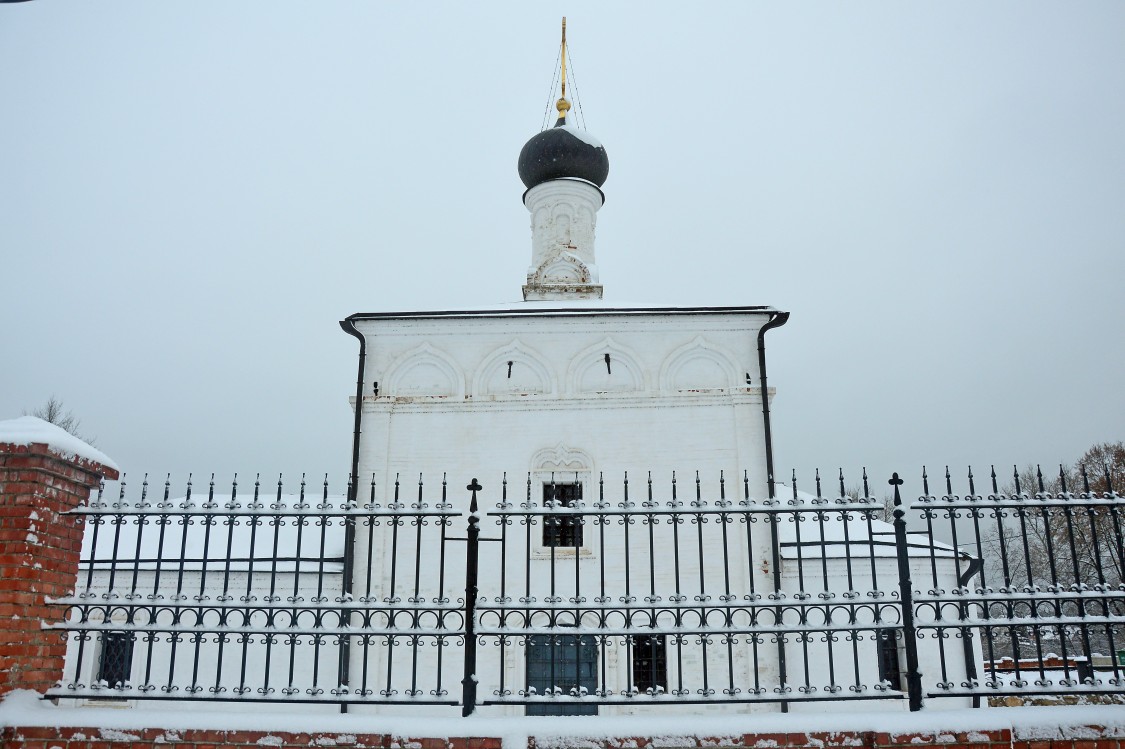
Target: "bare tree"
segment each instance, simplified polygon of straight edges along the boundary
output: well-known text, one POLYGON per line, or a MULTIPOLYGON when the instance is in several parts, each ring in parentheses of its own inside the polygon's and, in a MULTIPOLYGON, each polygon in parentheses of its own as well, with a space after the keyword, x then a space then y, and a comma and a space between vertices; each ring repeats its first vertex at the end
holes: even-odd
MULTIPOLYGON (((1110 501, 1125 492, 1125 442, 1095 444, 1072 466, 1063 465, 1046 477, 1038 466, 1013 471, 1012 480, 992 492, 1006 507, 978 513, 977 518, 989 528, 983 538, 984 576, 987 587, 1013 594, 1059 593, 1059 598, 1032 603, 1032 595, 1027 600, 1006 603, 1007 617, 1026 618, 1040 615, 1081 619, 1089 617, 1112 619, 1122 616, 1119 598, 1097 596, 1096 592, 1120 591, 1125 583, 1125 550, 1121 536, 1125 522, 1120 505, 1110 501), (1065 593, 1084 591, 1095 593, 1085 600, 1065 593)), ((1018 626, 995 631, 997 643, 1020 653, 1056 645, 1071 653, 1121 647, 1123 635, 1118 626, 1055 626, 1044 627, 1018 626)))
MULTIPOLYGON (((30 412, 30 415, 40 418, 63 429, 73 435, 92 445, 94 444, 94 438, 83 435, 79 430, 81 425, 81 420, 65 407, 61 399, 52 394, 47 402, 30 412)), ((29 415, 26 410, 23 415, 29 415)))
POLYGON ((880 498, 867 495, 862 484, 856 483, 845 490, 845 496, 853 500, 865 500, 871 503, 873 507, 871 515, 872 519, 888 523, 894 523, 894 502, 892 496, 885 494, 880 498))
POLYGON ((1077 475, 1075 482, 1078 491, 1086 491, 1086 479, 1089 483, 1089 491, 1101 493, 1115 491, 1119 494, 1125 494, 1125 442, 1119 441, 1115 443, 1101 443, 1093 446, 1079 459, 1076 468, 1077 475))

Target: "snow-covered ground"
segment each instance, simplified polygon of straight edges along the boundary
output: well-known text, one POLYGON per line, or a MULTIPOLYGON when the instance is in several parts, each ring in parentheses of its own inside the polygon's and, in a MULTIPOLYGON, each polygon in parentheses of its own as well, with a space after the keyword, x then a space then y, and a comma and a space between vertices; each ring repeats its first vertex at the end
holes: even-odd
POLYGON ((679 715, 671 717, 641 716, 602 717, 576 716, 563 717, 449 718, 331 714, 223 713, 169 709, 136 711, 107 708, 62 708, 40 699, 35 692, 19 690, 0 703, 0 726, 97 728, 104 732, 126 732, 151 728, 178 731, 196 729, 342 734, 377 733, 406 737, 498 736, 504 739, 505 749, 525 749, 528 736, 577 738, 727 736, 758 734, 878 731, 893 734, 934 733, 939 735, 1009 729, 1021 739, 1095 738, 1092 726, 1104 727, 1102 735, 1125 736, 1125 707, 1105 706, 1029 707, 949 710, 912 713, 897 713, 852 711, 840 714, 679 715))

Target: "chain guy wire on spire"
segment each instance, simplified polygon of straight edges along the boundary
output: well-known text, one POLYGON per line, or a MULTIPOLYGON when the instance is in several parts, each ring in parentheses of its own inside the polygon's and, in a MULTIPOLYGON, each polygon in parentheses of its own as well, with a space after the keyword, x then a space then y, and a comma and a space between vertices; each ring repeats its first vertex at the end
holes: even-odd
POLYGON ((561 40, 542 120, 541 125, 541 132, 551 125, 551 118, 552 101, 554 101, 557 117, 565 119, 567 112, 572 111, 570 104, 572 98, 577 108, 576 118, 582 129, 588 129, 582 108, 575 75, 573 60, 566 37, 566 20, 563 16, 561 40), (572 91, 571 97, 567 97, 568 69, 568 64, 572 91), (554 95, 557 90, 561 94, 556 101, 554 95))
POLYGON ((568 48, 567 53, 569 64, 571 86, 573 90, 573 98, 577 109, 578 119, 583 130, 588 129, 582 108, 580 95, 578 91, 576 74, 573 60, 573 56, 568 48))
POLYGON ((555 93, 559 79, 562 49, 560 47, 558 56, 557 56, 553 74, 548 91, 543 117, 540 130, 544 130, 548 127, 550 114, 555 93))

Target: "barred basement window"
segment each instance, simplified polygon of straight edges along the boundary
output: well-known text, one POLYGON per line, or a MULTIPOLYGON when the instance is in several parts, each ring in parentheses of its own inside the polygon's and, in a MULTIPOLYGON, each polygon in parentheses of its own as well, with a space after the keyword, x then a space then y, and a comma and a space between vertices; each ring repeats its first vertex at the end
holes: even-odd
POLYGON ((665 637, 656 635, 632 636, 632 676, 633 686, 642 694, 651 690, 655 693, 657 689, 667 690, 667 662, 665 637))
POLYGON ((106 684, 111 688, 124 688, 130 679, 133 652, 132 635, 127 632, 110 632, 102 632, 101 639, 101 654, 97 682, 106 684))
MULTIPOLYGON (((583 528, 580 517, 567 515, 553 516, 548 515, 543 517, 543 547, 581 547, 583 543, 583 528)), ((551 483, 543 485, 543 501, 545 507, 550 507, 552 502, 554 507, 571 507, 576 505, 581 497, 581 485, 577 483, 551 483)))
POLYGON ((898 630, 891 629, 877 631, 879 674, 880 681, 889 683, 891 689, 901 690, 901 675, 898 645, 898 630))

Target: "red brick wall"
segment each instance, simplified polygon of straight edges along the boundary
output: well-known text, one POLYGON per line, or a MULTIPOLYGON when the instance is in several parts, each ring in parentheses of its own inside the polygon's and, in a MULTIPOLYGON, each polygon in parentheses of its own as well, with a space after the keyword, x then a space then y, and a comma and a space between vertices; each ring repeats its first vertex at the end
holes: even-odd
POLYGON ((15 689, 29 689, 42 692, 62 679, 66 641, 57 633, 41 630, 41 623, 56 620, 62 612, 46 605, 46 599, 73 593, 81 548, 83 523, 60 514, 85 500, 103 477, 117 479, 117 471, 89 461, 64 458, 52 453, 47 445, 37 444, 26 446, 0 443, 0 697, 15 689))
MULTIPOLYGON (((501 749, 501 739, 495 737, 425 738, 405 738, 382 734, 299 733, 252 731, 188 730, 180 731, 157 729, 126 731, 89 728, 10 727, 0 730, 0 745, 8 749, 220 749, 297 749, 340 747, 344 749, 501 749)), ((1095 725, 1064 732, 1084 736, 1101 734, 1103 738, 1024 740, 1014 736, 1008 729, 959 733, 893 734, 878 732, 747 734, 740 737, 700 738, 694 740, 697 747, 734 747, 825 749, 918 749, 920 745, 949 749, 1125 749, 1125 741, 1095 725)), ((606 749, 643 749, 654 746, 654 741, 646 737, 629 737, 612 740, 563 740, 559 742, 528 740, 529 749, 550 749, 555 746, 577 746, 606 749)))
MULTIPOLYGON (((1099 734, 1103 737, 1096 740, 1084 739, 1023 740, 1014 738, 1009 729, 963 732, 928 732, 905 734, 892 734, 884 732, 818 732, 745 734, 740 737, 695 738, 697 747, 719 747, 733 749, 739 746, 760 749, 917 749, 921 746, 938 747, 945 749, 1065 749, 1125 749, 1125 740, 1115 736, 1107 736, 1107 731, 1099 727, 1068 728, 1065 732, 1086 735, 1099 734)), ((613 749, 643 749, 647 747, 667 745, 667 740, 658 743, 646 737, 632 737, 613 740, 582 741, 582 745, 613 749)), ((529 743, 529 749, 551 749, 552 743, 537 744, 533 738, 529 743)))
POLYGON ((182 731, 150 729, 135 731, 105 730, 93 728, 10 727, 0 730, 0 745, 8 749, 219 749, 288 749, 316 747, 326 749, 432 749, 501 749, 501 740, 497 738, 403 739, 384 734, 349 734, 331 733, 319 734, 255 731, 190 730, 182 731))

